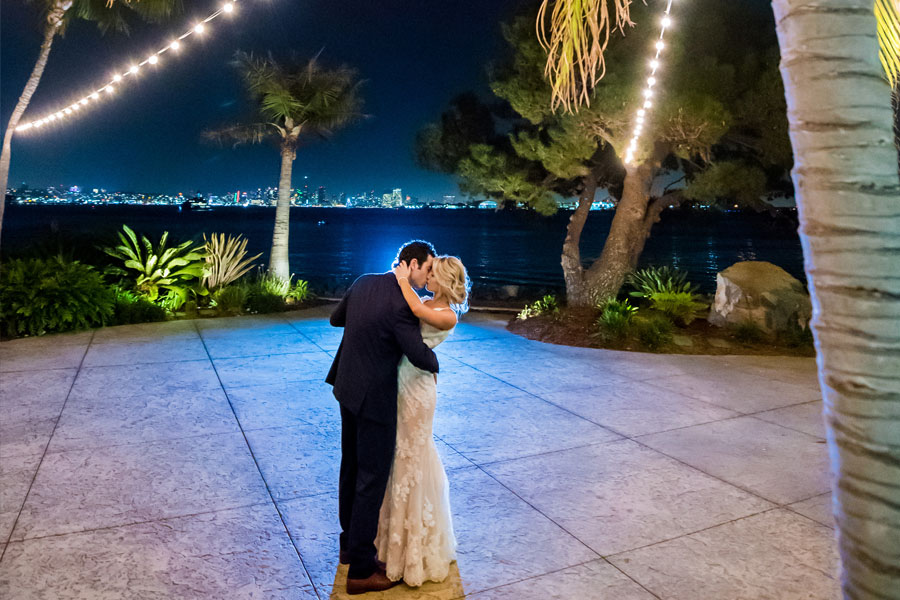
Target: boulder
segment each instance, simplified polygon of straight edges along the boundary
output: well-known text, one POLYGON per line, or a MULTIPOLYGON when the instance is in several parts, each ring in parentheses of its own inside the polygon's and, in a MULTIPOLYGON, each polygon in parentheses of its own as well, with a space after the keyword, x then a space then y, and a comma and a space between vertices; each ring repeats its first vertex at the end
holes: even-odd
POLYGON ((717 287, 714 301, 708 319, 711 324, 718 326, 738 325, 749 321, 754 323, 767 333, 776 333, 794 326, 807 328, 812 312, 811 302, 803 284, 783 269, 771 263, 762 261, 746 261, 737 263, 717 274, 717 287))

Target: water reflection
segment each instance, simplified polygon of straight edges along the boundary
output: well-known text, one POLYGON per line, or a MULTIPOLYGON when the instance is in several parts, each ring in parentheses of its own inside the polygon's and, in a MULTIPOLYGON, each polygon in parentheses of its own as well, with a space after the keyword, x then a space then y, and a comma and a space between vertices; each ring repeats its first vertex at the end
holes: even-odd
MULTIPOLYGON (((338 293, 362 273, 387 271, 400 245, 412 238, 423 238, 433 242, 438 252, 458 255, 469 269, 477 288, 512 284, 546 291, 564 288, 560 258, 569 212, 545 218, 534 214, 485 211, 330 209, 296 209, 291 213, 290 266, 296 277, 309 280, 315 290, 338 293)), ((735 213, 664 213, 662 221, 654 226, 639 265, 674 265, 688 272, 704 292, 715 290, 715 273, 742 259, 769 260, 804 281, 801 247, 795 229, 774 226, 770 217, 735 213)), ((168 229, 171 240, 199 239, 201 233, 219 232, 246 235, 250 254, 261 253, 260 264, 266 264, 271 243, 274 214, 273 209, 218 208, 210 212, 178 214, 167 207, 102 207, 46 206, 26 207, 14 205, 7 210, 3 239, 5 249, 22 248, 48 234, 52 221, 58 222, 61 233, 115 243, 115 231, 124 223, 154 239, 168 229)), ((601 254, 613 213, 593 212, 585 225, 581 245, 582 257, 587 264, 601 254)))
POLYGON ((335 574, 330 600, 350 600, 361 597, 374 600, 448 600, 465 598, 465 593, 461 577, 458 568, 458 563, 454 562, 450 567, 450 572, 447 578, 441 583, 427 582, 416 589, 403 584, 382 592, 370 592, 360 596, 351 596, 346 593, 346 580, 349 565, 339 565, 335 574))

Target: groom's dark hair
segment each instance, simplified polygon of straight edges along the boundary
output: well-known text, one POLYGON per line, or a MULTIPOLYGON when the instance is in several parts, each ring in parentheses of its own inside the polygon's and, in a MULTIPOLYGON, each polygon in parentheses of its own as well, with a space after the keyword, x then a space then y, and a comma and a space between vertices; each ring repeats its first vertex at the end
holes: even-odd
POLYGON ((421 240, 411 240, 403 245, 400 249, 396 258, 395 264, 404 261, 409 265, 412 259, 416 259, 420 266, 427 261, 429 256, 436 256, 436 253, 431 243, 421 240))

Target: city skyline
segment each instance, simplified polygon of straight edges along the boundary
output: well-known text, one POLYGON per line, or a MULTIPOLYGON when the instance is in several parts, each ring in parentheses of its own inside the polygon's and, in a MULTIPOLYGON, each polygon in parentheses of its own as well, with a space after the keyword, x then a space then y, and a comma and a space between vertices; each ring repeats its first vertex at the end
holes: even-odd
MULTIPOLYGON (((361 5, 349 14, 322 0, 295 3, 278 0, 242 2, 233 19, 222 20, 162 69, 139 76, 137 83, 116 93, 116 98, 84 114, 77 121, 14 137, 9 187, 14 188, 24 181, 37 188, 66 182, 92 188, 150 190, 157 192, 255 188, 278 184, 278 150, 267 146, 232 148, 203 143, 201 132, 240 118, 248 109, 237 74, 229 64, 235 50, 305 57, 321 52, 323 64, 345 63, 360 71, 367 118, 340 131, 329 141, 299 148, 294 172, 307 173, 329 189, 384 189, 403 181, 411 196, 434 197, 459 193, 452 177, 422 170, 414 162, 412 146, 416 131, 427 122, 436 120, 454 95, 471 89, 489 94, 483 68, 501 46, 500 22, 513 16, 523 1, 505 0, 492 3, 451 2, 424 6, 411 1, 392 0, 390 7, 361 5)), ((25 117, 38 116, 84 86, 106 77, 110 69, 144 52, 194 16, 215 6, 215 1, 191 5, 182 16, 158 25, 134 23, 130 38, 112 33, 102 37, 93 23, 73 20, 65 36, 56 40, 45 74, 25 117)), ((4 75, 0 99, 0 117, 6 122, 37 56, 41 35, 37 8, 15 3, 4 7, 0 40, 0 69, 4 75)))

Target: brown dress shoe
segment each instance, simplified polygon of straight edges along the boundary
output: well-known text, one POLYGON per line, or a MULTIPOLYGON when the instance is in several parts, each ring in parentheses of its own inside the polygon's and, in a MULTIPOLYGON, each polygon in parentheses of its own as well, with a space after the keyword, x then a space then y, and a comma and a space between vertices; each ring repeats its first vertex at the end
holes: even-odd
POLYGON ((356 595, 374 591, 383 591, 391 588, 401 583, 401 581, 391 581, 386 575, 384 571, 379 568, 371 575, 364 579, 352 579, 348 577, 346 584, 346 590, 348 595, 356 595))

